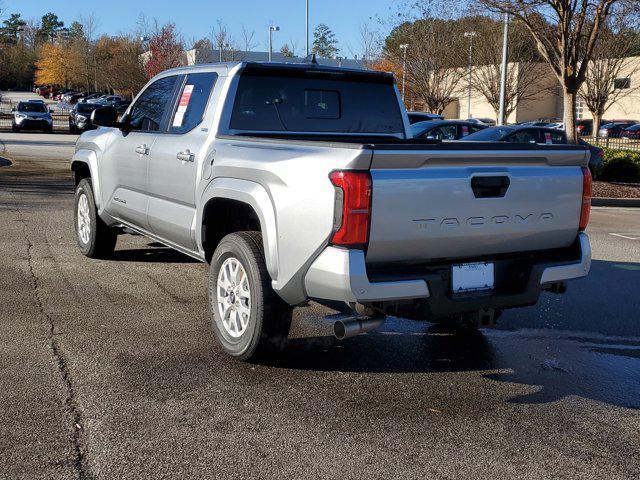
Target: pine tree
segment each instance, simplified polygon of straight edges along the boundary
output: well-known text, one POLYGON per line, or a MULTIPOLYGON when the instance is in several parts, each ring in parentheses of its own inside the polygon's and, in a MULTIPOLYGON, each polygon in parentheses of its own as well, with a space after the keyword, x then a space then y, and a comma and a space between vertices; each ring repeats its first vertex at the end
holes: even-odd
POLYGON ((318 24, 314 31, 314 38, 312 52, 321 57, 328 58, 334 58, 339 53, 339 49, 337 47, 338 42, 334 34, 326 24, 318 24))

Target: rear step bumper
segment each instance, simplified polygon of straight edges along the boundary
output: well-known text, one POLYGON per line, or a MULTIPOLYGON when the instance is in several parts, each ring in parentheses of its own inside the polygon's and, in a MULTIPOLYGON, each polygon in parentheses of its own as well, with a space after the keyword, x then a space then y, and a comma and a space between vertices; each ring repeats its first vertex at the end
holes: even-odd
POLYGON ((305 278, 305 287, 309 298, 341 301, 351 305, 355 303, 374 303, 383 308, 396 304, 411 305, 420 310, 424 308, 432 315, 441 316, 487 308, 506 308, 536 304, 541 290, 553 290, 561 282, 586 276, 589 272, 591 261, 591 250, 588 236, 581 232, 571 248, 537 254, 514 255, 493 260, 496 271, 496 289, 490 293, 483 293, 460 296, 451 294, 450 283, 450 264, 413 267, 411 272, 399 272, 400 267, 381 272, 367 272, 364 251, 329 247, 325 249, 310 267, 305 278))

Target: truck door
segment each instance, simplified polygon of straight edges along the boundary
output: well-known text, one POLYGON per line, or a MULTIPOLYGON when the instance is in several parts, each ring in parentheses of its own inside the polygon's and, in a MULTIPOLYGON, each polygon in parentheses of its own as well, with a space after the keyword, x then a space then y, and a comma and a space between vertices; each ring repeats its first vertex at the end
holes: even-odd
POLYGON ((209 135, 209 126, 202 124, 217 76, 214 72, 190 73, 183 77, 170 113, 166 132, 158 135, 150 158, 149 169, 149 196, 148 217, 150 226, 153 232, 162 238, 190 250, 195 250, 195 241, 192 228, 196 212, 195 192, 199 166, 202 160, 199 156, 209 135))
POLYGON ((147 176, 149 158, 154 148, 158 133, 166 122, 170 103, 179 76, 171 76, 159 79, 148 86, 136 100, 123 120, 128 126, 117 133, 117 137, 107 148, 101 174, 103 191, 107 212, 114 217, 148 231, 147 209, 148 205, 147 176))

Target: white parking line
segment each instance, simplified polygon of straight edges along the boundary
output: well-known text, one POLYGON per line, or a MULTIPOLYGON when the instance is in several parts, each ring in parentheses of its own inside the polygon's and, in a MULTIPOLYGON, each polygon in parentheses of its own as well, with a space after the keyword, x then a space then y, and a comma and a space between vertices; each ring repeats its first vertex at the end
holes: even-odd
POLYGON ((609 233, 610 235, 626 239, 633 240, 639 240, 640 238, 640 237, 633 237, 620 234, 616 233, 609 233))

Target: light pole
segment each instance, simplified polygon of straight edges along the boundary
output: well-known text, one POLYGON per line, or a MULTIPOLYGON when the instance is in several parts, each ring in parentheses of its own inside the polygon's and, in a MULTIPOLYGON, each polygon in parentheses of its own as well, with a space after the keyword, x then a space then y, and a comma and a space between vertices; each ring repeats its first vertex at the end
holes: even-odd
POLYGON ((279 31, 281 27, 272 25, 270 26, 269 27, 269 48, 268 61, 271 62, 272 60, 272 35, 274 31, 279 31))
POLYGON ((309 55, 309 0, 306 0, 306 57, 310 56, 309 55))
POLYGON ((506 121, 506 85, 507 79, 508 57, 508 36, 509 14, 505 12, 504 17, 503 48, 502 53, 501 75, 500 92, 499 115, 498 121, 498 125, 504 125, 506 121))
POLYGON ((405 94, 406 72, 406 60, 407 50, 409 46, 409 44, 402 44, 398 47, 403 51, 403 58, 402 79, 402 99, 404 103, 405 98, 405 94))
POLYGON ((465 32, 464 35, 465 38, 469 38, 469 44, 468 67, 468 118, 472 118, 471 111, 471 102, 472 80, 472 56, 473 38, 478 34, 474 30, 469 32, 465 32))
POLYGON ((231 44, 227 43, 222 43, 222 42, 218 45, 219 47, 219 62, 222 62, 223 60, 223 49, 225 48, 229 48, 231 44))

